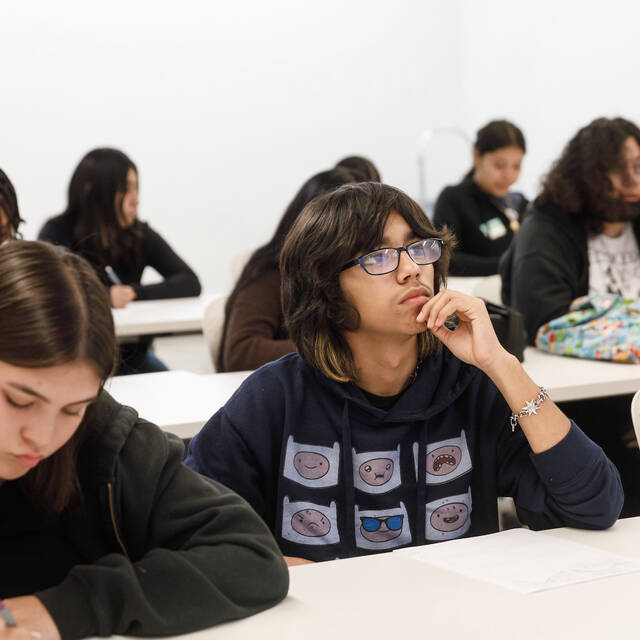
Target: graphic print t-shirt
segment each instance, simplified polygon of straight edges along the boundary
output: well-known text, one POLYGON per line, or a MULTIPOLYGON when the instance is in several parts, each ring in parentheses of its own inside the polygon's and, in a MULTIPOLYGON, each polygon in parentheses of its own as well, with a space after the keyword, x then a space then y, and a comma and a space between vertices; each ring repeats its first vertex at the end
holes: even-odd
POLYGON ((603 294, 608 293, 630 298, 640 298, 640 254, 631 224, 626 222, 623 232, 617 237, 611 237, 601 234, 589 238, 588 243, 589 269, 589 295, 603 294))

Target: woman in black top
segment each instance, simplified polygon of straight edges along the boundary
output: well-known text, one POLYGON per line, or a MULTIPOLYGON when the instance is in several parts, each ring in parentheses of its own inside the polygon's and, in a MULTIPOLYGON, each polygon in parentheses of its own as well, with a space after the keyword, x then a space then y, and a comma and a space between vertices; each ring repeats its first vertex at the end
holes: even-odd
MULTIPOLYGON (((138 172, 133 162, 121 151, 109 148, 100 148, 90 152, 83 158, 74 172, 69 187, 67 208, 62 214, 48 220, 40 231, 39 239, 66 246, 88 260, 108 288, 112 307, 121 309, 134 299, 141 300, 196 296, 201 292, 200 282, 194 272, 150 226, 137 218, 138 196, 138 172), (144 285, 139 281, 146 266, 154 268, 164 279, 161 283, 144 285)), ((167 367, 150 352, 151 339, 145 337, 138 342, 121 344, 121 363, 117 373, 136 373, 163 370, 167 367)))
POLYGON ((437 225, 445 224, 455 233, 458 244, 451 261, 450 276, 483 276, 497 274, 499 258, 509 246, 527 204, 526 198, 518 192, 509 192, 509 188, 519 177, 522 160, 526 150, 524 136, 519 128, 507 121, 491 121, 478 131, 473 151, 474 165, 459 185, 445 187, 435 204, 434 221, 437 225))

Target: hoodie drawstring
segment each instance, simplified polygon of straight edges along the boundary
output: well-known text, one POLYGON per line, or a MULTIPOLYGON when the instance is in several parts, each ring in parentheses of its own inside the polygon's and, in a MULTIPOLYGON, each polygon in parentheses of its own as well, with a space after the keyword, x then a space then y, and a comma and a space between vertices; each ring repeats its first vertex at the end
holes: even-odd
POLYGON ((341 427, 342 435, 342 453, 345 507, 344 511, 346 520, 344 530, 345 536, 348 540, 348 548, 356 549, 355 526, 355 513, 353 469, 353 462, 351 432, 349 420, 349 413, 348 400, 345 399, 342 415, 341 427))
POLYGON ((417 458, 418 462, 417 469, 417 486, 416 493, 417 499, 415 515, 416 529, 416 544, 421 545, 425 544, 426 516, 426 453, 427 431, 426 422, 424 422, 419 432, 418 453, 417 458))

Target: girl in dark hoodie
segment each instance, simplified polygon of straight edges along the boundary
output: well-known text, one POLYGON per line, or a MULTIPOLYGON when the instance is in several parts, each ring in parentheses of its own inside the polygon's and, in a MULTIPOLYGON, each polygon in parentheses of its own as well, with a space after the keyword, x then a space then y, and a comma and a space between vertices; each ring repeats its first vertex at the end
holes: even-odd
POLYGON ((154 636, 188 633, 227 620, 246 616, 272 605, 285 596, 288 582, 287 569, 268 529, 241 499, 218 484, 210 483, 182 465, 183 442, 138 417, 133 409, 119 405, 101 388, 115 365, 116 343, 108 295, 86 260, 45 243, 15 240, 0 247, 0 537, 0 596, 0 638, 38 638, 42 640, 63 640, 115 634, 154 636))

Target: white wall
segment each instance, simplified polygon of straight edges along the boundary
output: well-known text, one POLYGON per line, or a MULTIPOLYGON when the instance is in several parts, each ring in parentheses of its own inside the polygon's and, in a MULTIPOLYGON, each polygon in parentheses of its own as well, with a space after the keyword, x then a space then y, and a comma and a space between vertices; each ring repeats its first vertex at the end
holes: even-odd
POLYGON ((309 176, 332 165, 342 156, 359 152, 373 158, 387 181, 415 194, 418 181, 415 156, 418 135, 431 122, 455 124, 461 116, 458 76, 457 6, 445 0, 421 0, 393 3, 383 0, 289 2, 277 0, 142 2, 116 0, 101 4, 66 0, 57 1, 3 0, 0 6, 2 77, 0 164, 15 182, 23 215, 28 221, 24 236, 33 238, 46 218, 62 210, 70 174, 83 153, 98 145, 120 146, 139 166, 141 182, 140 216, 156 227, 198 272, 206 288, 216 292, 232 285, 228 265, 232 256, 267 241, 288 201, 309 176))
MULTIPOLYGON (((577 128, 599 115, 621 114, 640 122, 639 46, 640 5, 632 0, 484 0, 289 0, 239 0, 233 3, 193 0, 148 2, 116 0, 100 4, 74 0, 1 0, 0 9, 1 38, 0 163, 16 184, 28 237, 34 237, 46 217, 61 211, 70 174, 84 152, 100 144, 121 147, 139 165, 141 181, 141 217, 155 226, 196 269, 208 290, 221 291, 232 285, 228 266, 232 256, 267 241, 288 201, 305 179, 347 154, 362 153, 374 159, 386 181, 418 196, 417 148, 423 129, 458 126, 469 134, 494 117, 509 117, 522 127, 530 145, 519 186, 532 197, 539 179, 577 128)), ((429 146, 428 194, 432 199, 443 184, 456 181, 469 165, 470 152, 460 140, 441 138, 429 146)))
POLYGON ((475 0, 459 0, 460 79, 463 107, 461 126, 472 132, 490 120, 500 116, 511 119, 522 128, 528 143, 528 151, 519 185, 530 197, 535 195, 541 177, 577 130, 599 116, 623 116, 640 124, 640 43, 639 38, 640 4, 631 0, 541 0, 530 1, 494 0, 482 2, 475 0))

